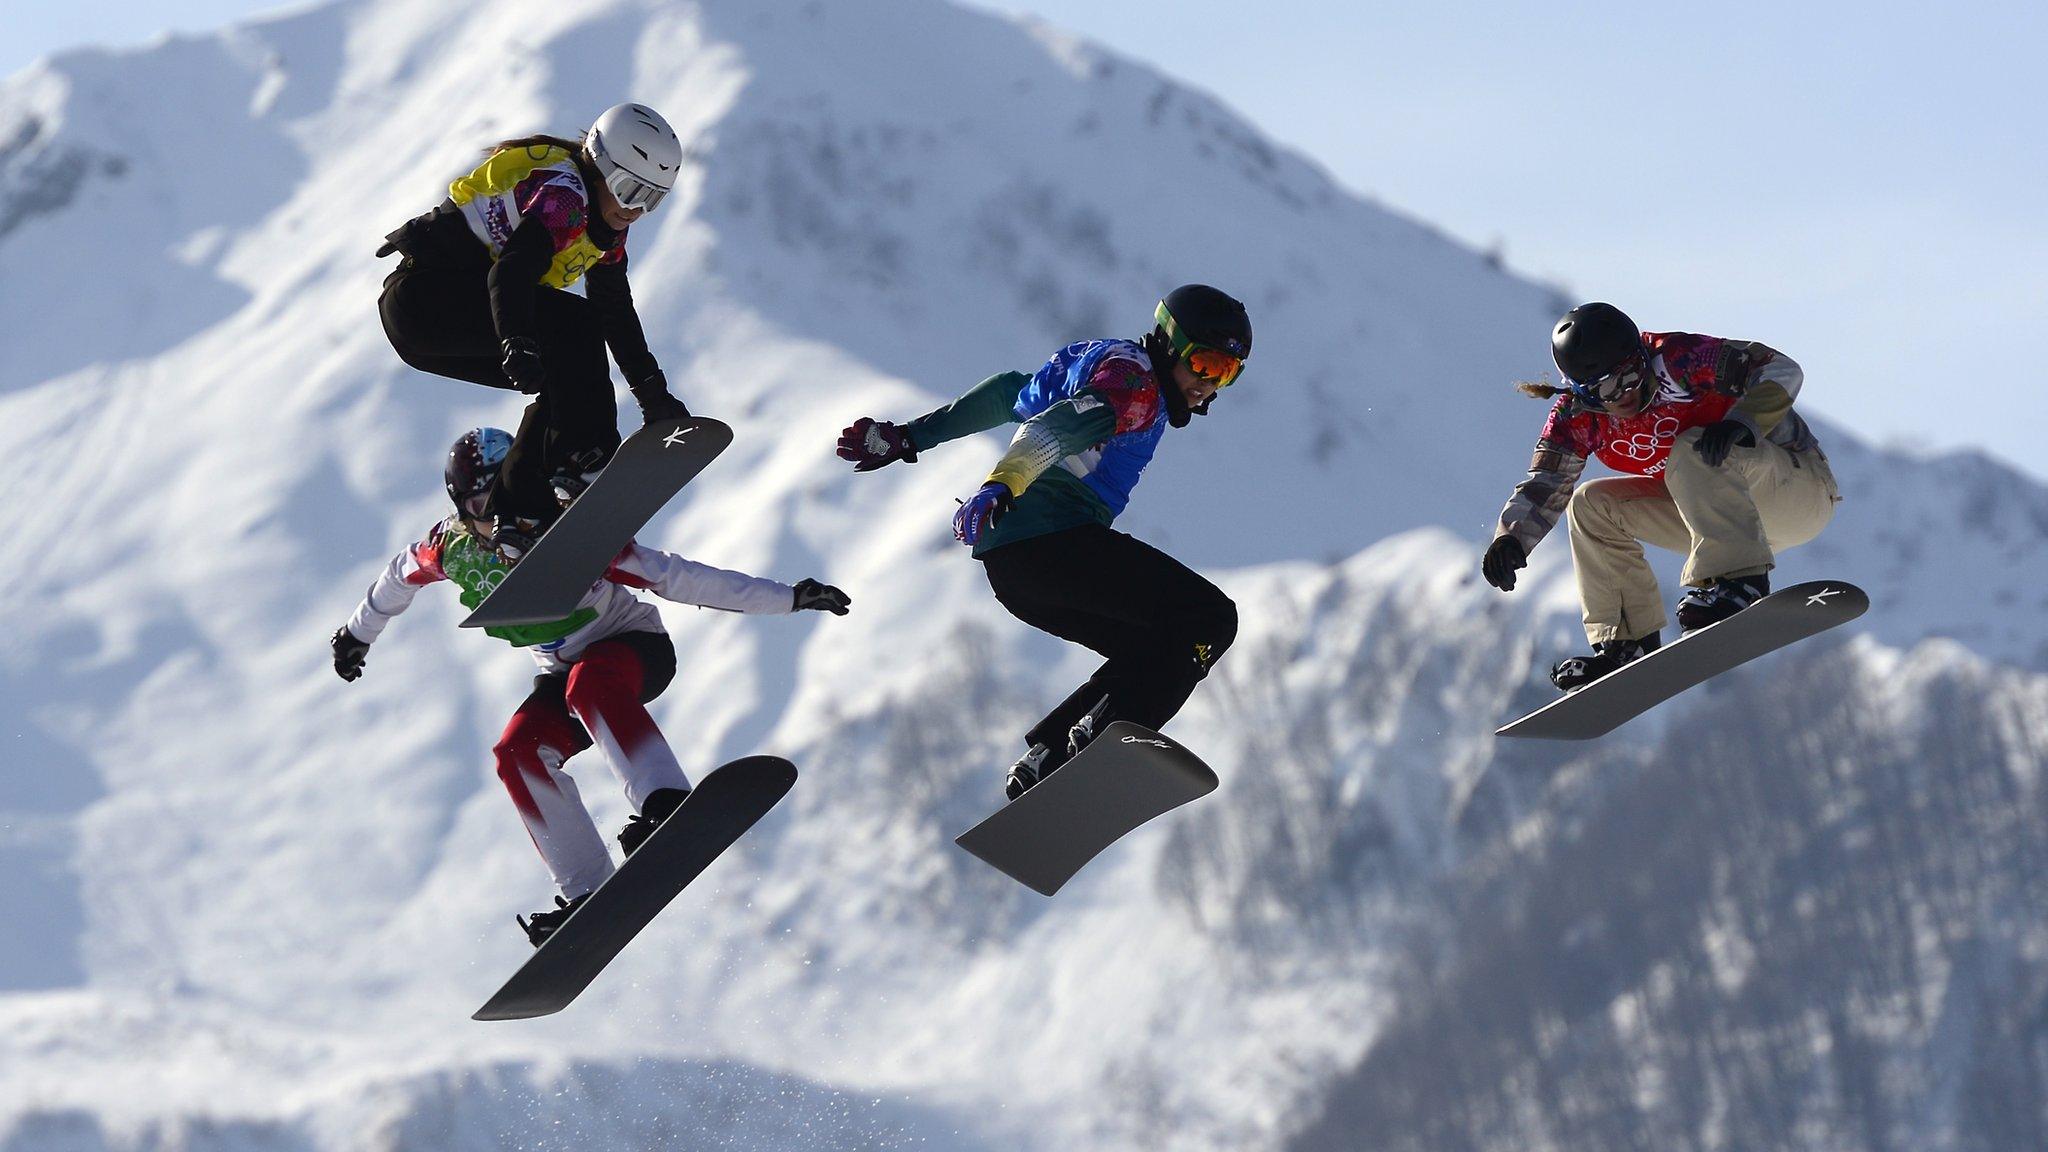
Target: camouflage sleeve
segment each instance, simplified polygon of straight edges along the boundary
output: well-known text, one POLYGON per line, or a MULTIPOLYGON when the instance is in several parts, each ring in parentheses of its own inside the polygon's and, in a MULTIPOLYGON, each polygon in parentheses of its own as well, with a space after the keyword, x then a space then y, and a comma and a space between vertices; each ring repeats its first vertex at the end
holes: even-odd
POLYGON ((1769 436, 1790 413, 1803 381, 1803 370, 1792 359, 1760 343, 1730 340, 1724 341, 1719 377, 1720 386, 1742 397, 1728 416, 1746 426, 1759 442, 1769 436))
POLYGON ((1499 520, 1496 536, 1511 535, 1530 553, 1558 523, 1585 468, 1590 447, 1579 443, 1568 400, 1561 397, 1553 409, 1536 444, 1527 478, 1517 485, 1499 520))
POLYGON ((1501 515, 1496 535, 1513 535, 1528 553, 1556 526, 1585 467, 1586 458, 1561 451, 1552 445, 1539 443, 1527 478, 1517 485, 1501 515))

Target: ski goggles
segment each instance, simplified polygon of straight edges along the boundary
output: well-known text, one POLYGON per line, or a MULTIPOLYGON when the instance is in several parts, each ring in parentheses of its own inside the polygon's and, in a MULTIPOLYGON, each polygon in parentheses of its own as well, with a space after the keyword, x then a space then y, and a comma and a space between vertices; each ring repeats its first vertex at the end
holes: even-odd
POLYGON ((1166 334, 1172 351, 1186 361, 1193 372, 1203 379, 1215 384, 1219 390, 1232 384, 1242 372, 1246 358, 1227 350, 1196 342, 1184 335, 1162 303, 1155 313, 1155 320, 1166 334))
POLYGON ((1216 385, 1219 389, 1229 386, 1242 372, 1244 365, 1243 360, 1219 349, 1198 345, 1191 345, 1184 357, 1190 368, 1196 375, 1216 385))
POLYGON ((614 166, 604 178, 605 185, 623 208, 650 211, 667 195, 668 189, 646 182, 622 167, 614 166))
POLYGON ((665 196, 669 189, 640 178, 611 157, 602 137, 594 135, 586 149, 605 185, 622 207, 650 212, 665 196))
POLYGON ((1648 366, 1645 358, 1639 351, 1605 375, 1589 381, 1572 381, 1572 388, 1581 400, 1594 407, 1604 409, 1610 404, 1621 399, 1644 382, 1648 376, 1648 366))

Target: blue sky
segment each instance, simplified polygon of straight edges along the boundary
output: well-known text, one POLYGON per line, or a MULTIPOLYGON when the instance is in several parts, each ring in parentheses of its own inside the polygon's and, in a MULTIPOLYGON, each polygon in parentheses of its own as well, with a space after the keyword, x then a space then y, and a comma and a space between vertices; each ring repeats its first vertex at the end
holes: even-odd
MULTIPOLYGON (((1035 15, 1152 63, 1225 99, 1277 140, 1308 153, 1350 187, 1483 247, 1499 246, 1515 269, 1622 306, 1645 326, 1762 339, 1805 365, 1810 407, 1882 443, 1931 447, 1981 446, 2047 480, 2048 383, 2026 349, 2048 345, 2048 115, 2048 73, 2037 59, 2048 42, 2048 4, 1966 4, 1945 10, 1883 3, 1732 3, 1678 7, 1621 3, 1363 5, 1321 0, 1115 0, 986 0, 984 7, 1035 15)), ((0 73, 13 73, 41 53, 78 43, 134 44, 163 29, 203 30, 277 5, 240 0, 72 1, 7 5, 0 19, 0 73)))

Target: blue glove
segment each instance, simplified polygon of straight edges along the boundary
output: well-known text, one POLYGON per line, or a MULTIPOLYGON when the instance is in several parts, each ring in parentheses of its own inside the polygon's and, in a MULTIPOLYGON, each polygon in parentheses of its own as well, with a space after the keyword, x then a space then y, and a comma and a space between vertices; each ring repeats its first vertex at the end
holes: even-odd
POLYGON ((954 534, 957 540, 970 546, 977 544, 985 528, 993 528, 1012 506, 1014 498, 1008 487, 1000 482, 992 481, 983 485, 974 496, 962 504, 953 518, 954 534))

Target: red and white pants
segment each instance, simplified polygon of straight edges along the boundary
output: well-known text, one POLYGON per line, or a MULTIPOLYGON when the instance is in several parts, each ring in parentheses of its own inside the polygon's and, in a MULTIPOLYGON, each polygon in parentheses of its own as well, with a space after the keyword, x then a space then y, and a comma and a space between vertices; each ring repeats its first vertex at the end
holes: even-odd
POLYGON ((622 784, 635 812, 657 789, 692 786, 641 700, 647 670, 632 646, 613 639, 592 644, 561 680, 541 683, 513 715, 493 749, 496 768, 563 897, 573 899, 594 889, 615 870, 607 847, 563 763, 595 742, 622 784))

